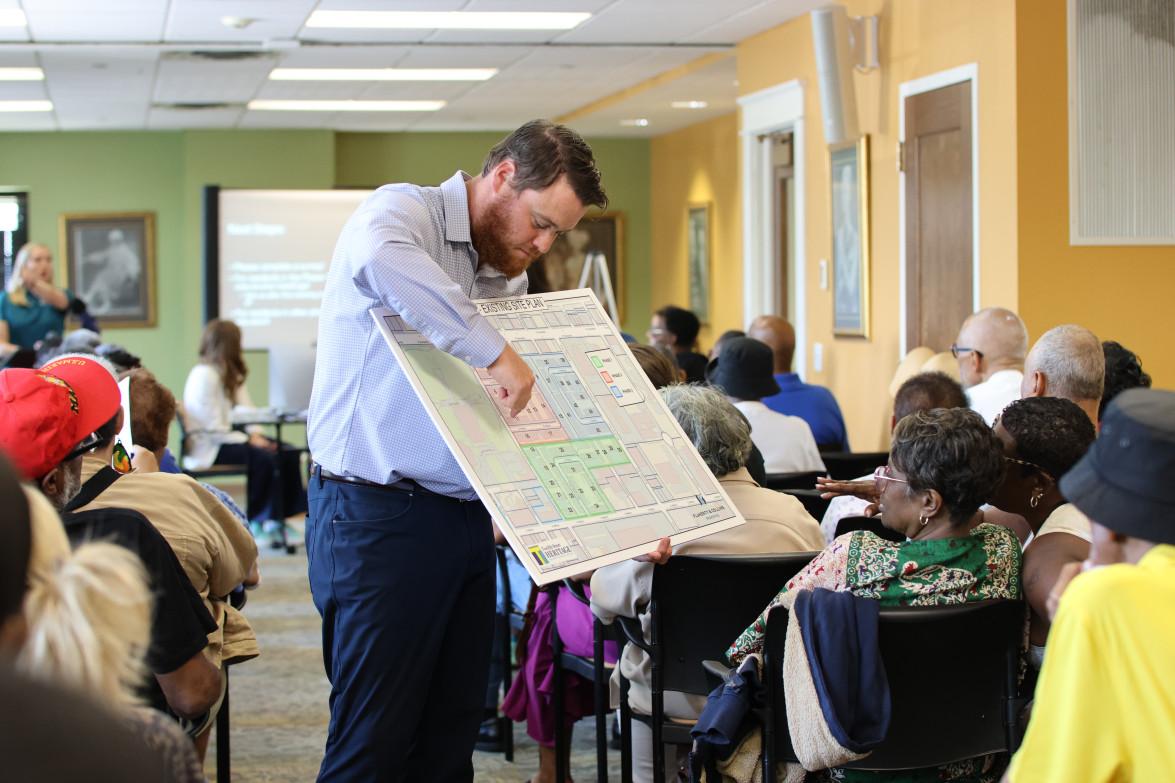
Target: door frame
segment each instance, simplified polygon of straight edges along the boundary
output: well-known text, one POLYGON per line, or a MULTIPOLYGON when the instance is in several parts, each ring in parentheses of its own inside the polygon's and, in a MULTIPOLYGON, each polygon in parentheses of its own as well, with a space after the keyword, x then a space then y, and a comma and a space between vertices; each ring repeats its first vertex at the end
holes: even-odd
MULTIPOLYGON (((979 79, 978 64, 974 62, 899 84, 899 142, 904 145, 906 138, 904 103, 907 97, 965 82, 971 81, 971 127, 972 225, 972 261, 973 311, 980 310, 980 269, 979 132, 979 79)), ((906 173, 903 169, 899 174, 899 251, 900 255, 899 282, 900 355, 904 357, 909 350, 907 328, 906 173)))
POLYGON ((804 378, 807 355, 805 220, 804 89, 800 80, 793 80, 737 98, 740 109, 740 140, 742 152, 743 242, 743 307, 745 325, 760 314, 777 314, 776 303, 778 260, 775 254, 773 228, 774 175, 771 159, 770 140, 764 135, 777 132, 791 132, 793 140, 793 178, 795 227, 793 241, 794 286, 788 292, 788 313, 797 338, 792 370, 804 378))

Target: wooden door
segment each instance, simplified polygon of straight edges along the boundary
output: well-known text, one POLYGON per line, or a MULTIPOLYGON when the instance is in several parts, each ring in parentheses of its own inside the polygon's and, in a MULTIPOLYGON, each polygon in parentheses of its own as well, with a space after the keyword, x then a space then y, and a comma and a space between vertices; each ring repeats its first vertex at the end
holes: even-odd
POLYGON ((905 174, 907 346, 927 345, 937 351, 948 350, 962 322, 973 311, 973 237, 971 81, 906 97, 903 109, 905 117, 905 140, 901 160, 905 174))

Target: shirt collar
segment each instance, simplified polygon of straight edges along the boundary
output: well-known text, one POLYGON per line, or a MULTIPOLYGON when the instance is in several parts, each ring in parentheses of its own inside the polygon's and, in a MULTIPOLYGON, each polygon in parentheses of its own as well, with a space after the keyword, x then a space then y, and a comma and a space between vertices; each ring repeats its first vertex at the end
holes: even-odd
POLYGON ((791 372, 786 373, 776 373, 774 377, 778 385, 782 387, 798 386, 802 383, 797 373, 791 372))
POLYGON ((447 241, 472 244, 471 236, 469 207, 467 190, 465 183, 472 177, 459 169, 455 174, 440 185, 443 200, 445 217, 445 236, 447 241))

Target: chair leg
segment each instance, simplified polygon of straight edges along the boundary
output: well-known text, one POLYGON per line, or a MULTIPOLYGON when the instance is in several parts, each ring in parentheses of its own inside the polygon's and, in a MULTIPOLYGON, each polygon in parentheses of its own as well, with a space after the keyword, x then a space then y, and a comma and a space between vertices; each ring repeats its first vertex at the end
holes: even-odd
POLYGON ((224 667, 223 672, 225 682, 224 686, 225 690, 220 709, 216 721, 216 730, 217 756, 216 761, 217 783, 227 783, 231 780, 230 743, 230 729, 229 672, 228 667, 224 667))
POLYGON ((622 783, 632 783, 633 779, 632 740, 632 715, 628 700, 629 690, 629 681, 621 673, 620 678, 620 714, 622 736, 621 741, 621 765, 622 783))
POLYGON ((566 727, 564 689, 565 676, 562 664, 563 645, 557 627, 556 607, 558 592, 551 594, 551 643, 553 659, 554 716, 556 769, 556 782, 561 783, 568 778, 568 750, 569 740, 566 727))
POLYGON ((597 771, 597 783, 608 783, 608 745, 609 739, 607 727, 608 699, 608 684, 604 662, 604 643, 603 624, 596 618, 593 623, 594 700, 596 731, 597 771))

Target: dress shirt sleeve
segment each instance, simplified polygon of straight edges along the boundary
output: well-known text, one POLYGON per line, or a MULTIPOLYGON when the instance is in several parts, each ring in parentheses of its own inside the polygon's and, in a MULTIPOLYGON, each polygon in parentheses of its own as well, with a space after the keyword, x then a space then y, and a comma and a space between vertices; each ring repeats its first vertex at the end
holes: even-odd
POLYGON ((364 212, 364 221, 352 232, 349 249, 353 280, 358 288, 394 311, 438 348, 459 358, 476 367, 488 367, 501 354, 506 341, 478 310, 464 290, 438 266, 424 247, 423 228, 431 229, 431 218, 425 206, 405 195, 395 200, 389 208, 364 212))

